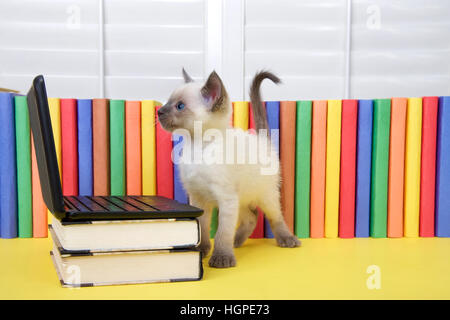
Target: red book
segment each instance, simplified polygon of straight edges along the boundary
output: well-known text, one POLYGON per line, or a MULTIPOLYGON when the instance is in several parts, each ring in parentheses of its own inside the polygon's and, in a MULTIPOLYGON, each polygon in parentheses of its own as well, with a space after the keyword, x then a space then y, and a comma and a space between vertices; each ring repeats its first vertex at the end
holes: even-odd
POLYGON ((77 108, 76 99, 60 99, 61 127, 61 135, 62 169, 62 181, 63 195, 65 196, 78 195, 78 158, 77 135, 77 108))
MULTIPOLYGON (((251 238, 264 238, 264 217, 263 213, 261 209, 257 208, 258 214, 256 227, 250 237, 251 238)), ((249 130, 256 130, 253 115, 252 106, 250 102, 249 104, 249 130)), ((254 133, 256 132, 252 131, 250 132, 254 133)))
POLYGON ((342 107, 341 140, 341 150, 340 197, 339 220, 339 237, 344 238, 353 238, 355 235, 355 193, 356 171, 356 151, 357 119, 357 110, 358 104, 357 100, 342 100, 342 107))
POLYGON ((421 165, 420 200, 420 209, 419 232, 419 237, 434 237, 435 233, 435 189, 436 167, 436 148, 437 126, 438 104, 438 97, 423 97, 422 124, 422 140, 421 165))
MULTIPOLYGON (((162 196, 173 199, 173 163, 171 157, 172 150, 172 146, 171 133, 164 130, 158 120, 158 119, 155 120, 156 126, 156 175, 157 195, 162 196)), ((155 114, 157 115, 158 110, 162 106, 157 106, 155 114)))

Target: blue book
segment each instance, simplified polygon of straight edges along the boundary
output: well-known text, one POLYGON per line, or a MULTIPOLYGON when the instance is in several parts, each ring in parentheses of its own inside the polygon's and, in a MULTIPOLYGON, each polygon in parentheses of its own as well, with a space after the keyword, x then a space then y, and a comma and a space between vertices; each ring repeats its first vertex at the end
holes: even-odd
POLYGON ((181 154, 183 143, 183 137, 179 135, 174 134, 172 138, 173 140, 173 151, 174 173, 174 199, 182 203, 188 203, 188 198, 187 194, 184 189, 180 178, 180 174, 178 162, 181 154))
POLYGON ((17 184, 16 151, 15 126, 14 94, 10 93, 0 93, 0 144, 2 147, 0 154, 0 236, 3 238, 12 238, 17 237, 18 233, 17 221, 18 217, 17 208, 17 184))
POLYGON ((371 175, 372 145, 373 108, 373 100, 359 100, 358 105, 357 145, 357 157, 356 180, 356 208, 355 231, 355 237, 369 237, 370 209, 371 175))
POLYGON ((79 195, 88 196, 93 196, 93 163, 92 126, 92 99, 81 99, 77 101, 77 110, 78 132, 78 161, 79 169, 78 167, 79 183, 78 185, 79 189, 79 195))
POLYGON ((450 166, 449 162, 450 156, 450 97, 440 97, 439 100, 438 119, 437 138, 436 178, 436 200, 435 223, 435 235, 438 237, 450 237, 450 166))
MULTIPOLYGON (((280 101, 266 101, 266 107, 267 117, 270 133, 271 138, 271 142, 279 154, 279 125, 280 101)), ((264 224, 264 228, 265 238, 273 238, 274 236, 270 227, 269 221, 265 217, 264 224)))

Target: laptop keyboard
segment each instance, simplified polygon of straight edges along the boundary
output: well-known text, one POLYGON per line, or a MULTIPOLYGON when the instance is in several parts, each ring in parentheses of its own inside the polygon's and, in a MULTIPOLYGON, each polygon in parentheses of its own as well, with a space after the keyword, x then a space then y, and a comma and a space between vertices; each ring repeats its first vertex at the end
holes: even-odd
POLYGON ((162 210, 171 209, 159 203, 157 203, 149 197, 141 196, 69 196, 63 196, 67 211, 92 212, 156 212, 162 210))

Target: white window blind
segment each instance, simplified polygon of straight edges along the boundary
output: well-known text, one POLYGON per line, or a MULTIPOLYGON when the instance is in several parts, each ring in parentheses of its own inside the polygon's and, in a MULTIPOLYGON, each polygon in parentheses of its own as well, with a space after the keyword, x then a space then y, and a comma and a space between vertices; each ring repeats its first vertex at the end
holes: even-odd
POLYGON ((185 67, 194 78, 203 80, 212 69, 218 69, 233 101, 248 99, 248 90, 252 77, 257 70, 270 69, 283 79, 283 85, 276 86, 267 81, 263 85, 263 96, 265 100, 345 98, 373 98, 399 96, 450 95, 450 0, 176 0, 0 0, 0 86, 27 91, 33 77, 40 73, 46 76, 49 96, 60 97, 91 98, 102 96, 109 98, 137 99, 152 98, 164 102, 172 90, 181 83, 181 68, 185 67), (349 33, 351 42, 346 41, 349 33), (351 17, 347 14, 351 7, 351 17))
POLYGON ((17 0, 13 1, 0 1, 0 86, 19 90, 23 93, 27 92, 34 76, 41 74, 46 75, 46 82, 49 96, 86 98, 96 96, 98 92, 98 50, 97 27, 98 7, 96 1, 88 0, 65 0, 61 1, 43 0, 17 0))
POLYGON ((267 68, 279 75, 283 82, 279 87, 268 82, 263 84, 263 95, 266 100, 281 100, 315 98, 321 99, 342 97, 344 91, 346 28, 346 0, 306 0, 302 1, 282 0, 246 0, 245 15, 245 79, 247 91, 254 74, 258 70, 267 68))
POLYGON ((411 97, 418 96, 450 95, 450 0, 404 0, 400 1, 382 0, 375 1, 359 0, 353 2, 352 31, 351 72, 351 96, 355 98, 365 98, 401 96, 411 97))
POLYGON ((135 99, 156 99, 164 101, 175 86, 182 82, 181 69, 184 66, 194 78, 203 78, 205 41, 204 37, 205 11, 204 0, 103 0, 103 12, 100 12, 100 1, 86 0, 19 0, 15 1, 0 1, 0 82, 2 87, 17 89, 23 92, 27 91, 34 76, 41 73, 45 75, 49 96, 64 97, 90 98, 102 95, 100 83, 104 83, 104 96, 110 98, 135 99), (99 34, 100 13, 104 16, 103 35, 99 34), (100 74, 102 59, 104 64, 104 78, 100 74), (100 52, 102 36, 104 51, 100 52))
POLYGON ((203 78, 205 41, 204 37, 205 9, 203 0, 171 0, 167 1, 129 0, 105 0, 105 96, 111 98, 119 98, 134 99, 149 98, 158 99, 164 102, 175 87, 181 83, 182 76, 181 70, 183 66, 194 79, 203 78))

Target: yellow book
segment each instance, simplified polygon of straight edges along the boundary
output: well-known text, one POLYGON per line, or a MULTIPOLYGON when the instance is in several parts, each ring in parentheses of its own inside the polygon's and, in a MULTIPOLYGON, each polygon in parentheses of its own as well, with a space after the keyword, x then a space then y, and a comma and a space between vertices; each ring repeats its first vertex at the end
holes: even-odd
POLYGON ((162 104, 153 100, 143 100, 141 103, 141 117, 142 161, 142 195, 156 195, 156 147, 155 122, 156 118, 155 111, 155 107, 162 104))
POLYGON ((404 209, 404 237, 419 237, 419 217, 420 195, 420 181, 421 159, 421 144, 422 122, 422 98, 409 98, 407 110, 406 137, 405 164, 404 209))
POLYGON ((326 155, 326 179, 325 202, 325 236, 328 238, 336 238, 338 235, 339 209, 340 173, 340 157, 341 135, 341 120, 342 104, 341 100, 328 100, 327 128, 326 155))
POLYGON ((236 102, 234 102, 234 108, 233 115, 234 127, 236 128, 240 128, 245 131, 249 130, 248 129, 249 123, 249 106, 248 102, 240 101, 236 102))
MULTIPOLYGON (((60 178, 60 180, 62 176, 61 167, 61 133, 60 110, 60 98, 48 98, 49 109, 52 126, 55 147, 58 165, 60 178)), ((48 211, 48 223, 51 223, 52 215, 50 211, 48 211)))

